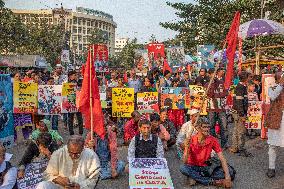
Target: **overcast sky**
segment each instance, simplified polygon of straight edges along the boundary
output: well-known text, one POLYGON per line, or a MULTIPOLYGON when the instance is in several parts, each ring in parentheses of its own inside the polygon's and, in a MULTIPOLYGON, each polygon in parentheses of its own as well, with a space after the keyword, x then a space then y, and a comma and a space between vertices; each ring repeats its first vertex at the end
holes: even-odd
MULTIPOLYGON (((10 8, 23 9, 35 9, 52 8, 59 7, 62 2, 64 8, 71 8, 75 11, 76 6, 80 6, 93 9, 100 10, 113 15, 114 20, 117 24, 116 36, 121 37, 128 37, 132 38, 135 36, 138 38, 139 42, 144 42, 149 40, 151 35, 154 34, 159 41, 174 37, 177 33, 173 31, 162 28, 158 22, 173 21, 177 19, 174 9, 166 5, 166 0, 60 0, 62 1, 56 0, 4 0, 6 6, 10 8)), ((167 0, 173 2, 191 2, 194 0, 167 0)))

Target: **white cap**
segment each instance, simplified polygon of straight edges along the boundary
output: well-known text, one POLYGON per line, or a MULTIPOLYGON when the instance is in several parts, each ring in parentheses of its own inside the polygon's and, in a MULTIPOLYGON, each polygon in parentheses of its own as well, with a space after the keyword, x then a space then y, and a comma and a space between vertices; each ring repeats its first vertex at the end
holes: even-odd
POLYGON ((199 113, 199 110, 197 109, 189 109, 187 113, 187 114, 192 115, 199 113))
POLYGON ((56 67, 62 67, 62 65, 60 64, 56 64, 56 67))

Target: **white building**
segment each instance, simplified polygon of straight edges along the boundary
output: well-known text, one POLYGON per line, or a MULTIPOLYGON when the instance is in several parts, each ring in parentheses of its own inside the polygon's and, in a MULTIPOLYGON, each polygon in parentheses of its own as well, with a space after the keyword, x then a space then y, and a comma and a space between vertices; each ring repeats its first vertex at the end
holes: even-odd
POLYGON ((124 47, 125 47, 129 40, 129 38, 116 38, 115 41, 115 53, 120 53, 124 47))

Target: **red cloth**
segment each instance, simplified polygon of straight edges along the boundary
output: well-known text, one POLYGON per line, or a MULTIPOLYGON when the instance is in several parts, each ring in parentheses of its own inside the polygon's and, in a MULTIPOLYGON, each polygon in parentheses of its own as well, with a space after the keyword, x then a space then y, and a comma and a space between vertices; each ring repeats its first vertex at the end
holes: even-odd
POLYGON ((213 149, 216 153, 222 152, 221 146, 220 145, 218 141, 219 140, 212 136, 210 136, 210 135, 206 137, 205 142, 203 145, 199 144, 198 139, 198 134, 197 134, 191 137, 191 139, 189 149, 189 154, 188 158, 187 163, 188 164, 192 166, 207 166, 205 162, 211 158, 211 153, 213 149))
POLYGON ((230 87, 232 79, 234 72, 234 60, 237 44, 238 38, 238 34, 240 22, 240 13, 238 10, 235 15, 234 19, 232 23, 229 31, 227 35, 226 40, 228 44, 226 51, 226 53, 228 60, 227 69, 225 79, 225 88, 227 89, 230 87))
POLYGON ((164 59, 163 69, 163 73, 165 73, 166 70, 170 71, 172 74, 172 70, 168 63, 166 59, 164 59))
POLYGON ((125 142, 129 142, 132 138, 138 134, 139 134, 138 125, 138 123, 136 123, 135 124, 134 119, 129 120, 125 125, 124 128, 124 140, 125 142))
POLYGON ((180 109, 172 109, 168 110, 168 116, 169 120, 173 122, 177 130, 179 130, 184 123, 185 114, 183 109, 179 110, 180 109))
POLYGON ((105 133, 106 133, 104 127, 104 118, 101 105, 99 91, 98 83, 96 75, 92 57, 91 53, 93 53, 90 48, 88 55, 82 84, 82 88, 79 97, 79 109, 80 111, 83 115, 85 119, 85 127, 90 130, 91 128, 91 116, 90 99, 91 95, 90 94, 90 89, 91 87, 92 99, 92 104, 93 126, 93 131, 99 136, 103 139, 104 139, 105 133), (92 73, 91 83, 90 81, 90 73, 92 73))

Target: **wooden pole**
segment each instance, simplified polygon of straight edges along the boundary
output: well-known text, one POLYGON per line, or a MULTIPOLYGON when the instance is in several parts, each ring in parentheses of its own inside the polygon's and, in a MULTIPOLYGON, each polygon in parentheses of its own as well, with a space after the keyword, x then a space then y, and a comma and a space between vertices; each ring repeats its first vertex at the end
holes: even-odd
POLYGON ((91 122, 91 140, 93 140, 93 102, 92 87, 92 68, 94 53, 94 46, 93 44, 89 50, 90 56, 90 61, 87 63, 91 64, 89 65, 90 69, 89 79, 90 87, 90 106, 91 122))

